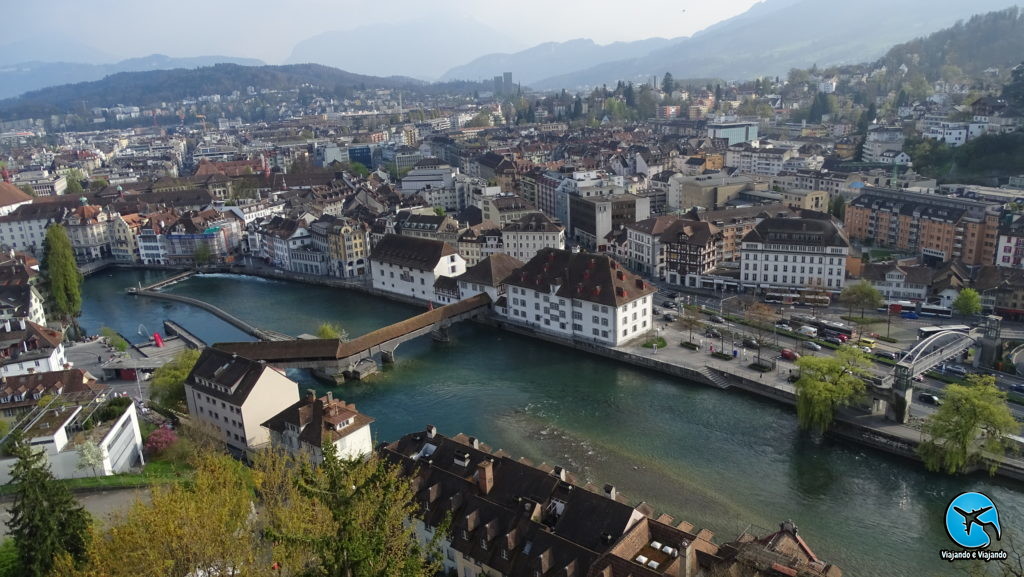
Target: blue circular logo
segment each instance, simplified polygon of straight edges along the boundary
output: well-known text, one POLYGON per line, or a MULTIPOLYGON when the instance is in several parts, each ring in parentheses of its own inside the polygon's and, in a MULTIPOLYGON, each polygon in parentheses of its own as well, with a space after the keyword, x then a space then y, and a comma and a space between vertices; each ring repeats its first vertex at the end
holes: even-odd
POLYGON ((986 526, 990 526, 996 539, 1001 540, 1001 530, 996 506, 991 499, 982 493, 972 492, 965 492, 953 499, 947 509, 945 517, 945 526, 950 539, 965 549, 978 549, 988 547, 991 543, 990 534, 985 530, 986 526))

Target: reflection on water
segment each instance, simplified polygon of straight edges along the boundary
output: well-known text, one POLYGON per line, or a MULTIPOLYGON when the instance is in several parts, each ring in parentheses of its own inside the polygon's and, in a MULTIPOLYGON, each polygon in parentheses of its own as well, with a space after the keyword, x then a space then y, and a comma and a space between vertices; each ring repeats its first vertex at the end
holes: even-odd
MULTIPOLYGON (((433 423, 447 436, 463 432, 514 455, 562 466, 597 486, 610 482, 634 500, 645 500, 658 510, 717 532, 719 540, 730 538, 751 524, 771 530, 783 519, 793 519, 818 555, 842 566, 850 576, 949 575, 952 567, 938 559, 938 549, 949 546, 942 521, 946 505, 965 489, 986 492, 999 506, 1004 525, 1019 528, 1024 520, 1024 502, 1018 486, 978 476, 951 478, 927 473, 917 464, 837 441, 812 439, 799 434, 792 411, 745 396, 706 388, 473 324, 462 324, 453 329, 453 342, 443 346, 425 337, 400 345, 396 365, 366 382, 340 387, 335 393, 376 418, 374 441, 390 440, 433 423)), ((256 325, 291 334, 313 332, 323 320, 338 323, 355 336, 422 312, 418 308, 335 289, 232 277, 190 279, 171 288, 171 292, 204 299, 256 325)), ((153 329, 170 317, 210 342, 249 338, 204 312, 183 305, 124 296, 123 288, 155 277, 130 271, 92 278, 86 283, 84 323, 92 330, 105 323, 131 336, 140 322, 153 329)), ((304 374, 294 373, 304 387, 317 384, 304 374)))

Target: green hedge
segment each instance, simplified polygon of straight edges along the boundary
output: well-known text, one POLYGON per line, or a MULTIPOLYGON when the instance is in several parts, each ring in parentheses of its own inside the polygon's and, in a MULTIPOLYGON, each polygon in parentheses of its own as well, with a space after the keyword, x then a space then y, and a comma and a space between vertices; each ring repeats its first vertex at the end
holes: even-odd
POLYGON ((876 337, 875 336, 876 340, 885 342, 890 343, 895 343, 899 342, 898 339, 879 335, 881 336, 876 337))
POLYGON ((698 344, 686 341, 682 341, 681 343, 680 341, 680 346, 693 350, 697 350, 700 346, 698 344))
POLYGON ((729 360, 729 361, 733 360, 733 356, 732 355, 720 352, 715 352, 710 355, 713 357, 722 360, 729 360))

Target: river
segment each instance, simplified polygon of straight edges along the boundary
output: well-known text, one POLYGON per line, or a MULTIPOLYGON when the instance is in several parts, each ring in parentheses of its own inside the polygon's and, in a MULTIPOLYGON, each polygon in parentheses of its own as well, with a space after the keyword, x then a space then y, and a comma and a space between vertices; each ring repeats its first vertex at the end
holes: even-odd
MULTIPOLYGON (((1024 527, 1024 496, 1019 485, 979 475, 952 477, 928 473, 920 465, 844 442, 812 439, 798 433, 794 411, 740 393, 720 391, 470 323, 455 327, 451 344, 439 344, 426 337, 403 344, 397 351, 397 364, 363 383, 338 387, 335 393, 375 418, 374 441, 391 440, 432 423, 447 436, 463 432, 514 455, 561 466, 596 485, 611 483, 634 501, 644 500, 660 511, 714 531, 720 543, 749 527, 764 534, 791 518, 818 556, 840 565, 847 576, 954 575, 960 569, 939 559, 939 550, 953 546, 944 529, 944 512, 951 499, 962 491, 982 491, 996 502, 1005 532, 1024 527)), ((168 291, 205 300, 261 327, 292 334, 312 333, 323 320, 337 323, 355 336, 411 316, 423 310, 345 290, 225 275, 209 275, 174 284, 168 291)), ((85 282, 82 325, 92 334, 105 324, 138 341, 141 324, 147 333, 159 330, 164 319, 173 319, 209 342, 252 339, 211 315, 187 305, 127 296, 123 288, 160 279, 162 272, 116 271, 93 276, 85 282)), ((319 385, 298 371, 301 388, 319 385)))

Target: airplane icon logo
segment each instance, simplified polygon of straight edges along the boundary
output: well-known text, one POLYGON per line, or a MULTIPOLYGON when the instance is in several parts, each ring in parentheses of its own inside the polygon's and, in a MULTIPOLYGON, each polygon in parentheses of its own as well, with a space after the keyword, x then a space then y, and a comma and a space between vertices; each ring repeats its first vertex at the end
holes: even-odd
POLYGON ((976 549, 988 547, 991 543, 991 535, 997 540, 1001 540, 1001 528, 999 522, 998 512, 995 505, 990 498, 983 494, 975 492, 967 492, 959 495, 951 502, 946 512, 945 521, 947 533, 952 540, 965 549, 976 549), (991 527, 993 533, 986 532, 986 526, 991 527))

